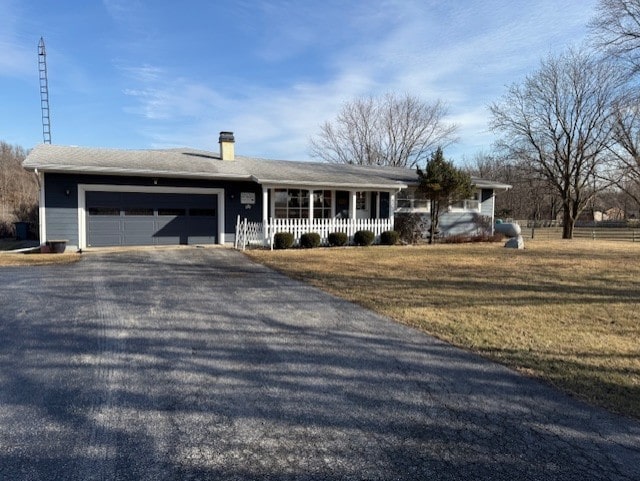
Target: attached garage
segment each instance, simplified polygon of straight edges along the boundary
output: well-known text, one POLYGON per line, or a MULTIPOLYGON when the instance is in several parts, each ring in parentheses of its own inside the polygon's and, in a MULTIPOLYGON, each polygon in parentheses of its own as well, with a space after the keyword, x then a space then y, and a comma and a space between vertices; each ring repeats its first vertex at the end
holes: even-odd
POLYGON ((150 245, 207 244, 220 243, 220 204, 223 198, 223 192, 212 192, 218 189, 190 189, 132 188, 110 186, 105 190, 100 190, 100 186, 84 185, 79 191, 80 207, 79 211, 80 235, 84 234, 84 246, 89 247, 150 245))

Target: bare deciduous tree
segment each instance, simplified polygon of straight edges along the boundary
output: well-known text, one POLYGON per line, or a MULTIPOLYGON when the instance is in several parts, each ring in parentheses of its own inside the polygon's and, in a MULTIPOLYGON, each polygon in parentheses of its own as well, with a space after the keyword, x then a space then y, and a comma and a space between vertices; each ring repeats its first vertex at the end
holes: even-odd
POLYGON ((310 150, 313 157, 330 162, 363 165, 379 165, 411 167, 424 163, 432 151, 439 147, 444 147, 455 141, 454 135, 457 127, 444 121, 448 111, 441 101, 430 103, 410 95, 398 96, 391 93, 379 98, 360 98, 345 104, 333 122, 326 121, 320 128, 320 132, 310 141, 310 150))
POLYGON ((501 137, 499 144, 512 158, 527 162, 536 173, 549 181, 557 191, 562 202, 563 224, 563 238, 572 238, 575 222, 594 194, 593 181, 603 163, 607 161, 608 150, 612 141, 612 130, 615 110, 614 105, 622 81, 614 68, 586 53, 574 50, 570 50, 557 56, 552 56, 542 61, 539 70, 528 76, 522 83, 511 86, 501 101, 494 103, 490 108, 492 115, 491 126, 501 137))
MULTIPOLYGON (((26 156, 26 150, 18 146, 13 146, 0 140, 0 223, 10 225, 12 221, 18 220, 14 214, 21 209, 37 204, 38 194, 38 187, 35 174, 26 171, 22 166, 22 162, 26 156)), ((6 231, 8 229, 4 228, 2 230, 6 231)))
POLYGON ((639 99, 634 96, 629 96, 617 106, 613 131, 613 137, 616 143, 611 150, 617 162, 615 171, 610 176, 617 186, 635 201, 636 205, 640 207, 640 110, 639 99))
POLYGON ((555 220, 557 215, 559 202, 557 193, 549 181, 532 168, 530 163, 508 157, 484 153, 477 153, 471 161, 467 162, 465 168, 471 175, 486 179, 510 184, 512 188, 496 196, 495 203, 495 210, 496 216, 524 220, 555 220))
POLYGON ((596 9, 596 15, 589 25, 591 30, 593 43, 606 54, 627 63, 632 74, 640 73, 640 0, 601 0, 596 9))

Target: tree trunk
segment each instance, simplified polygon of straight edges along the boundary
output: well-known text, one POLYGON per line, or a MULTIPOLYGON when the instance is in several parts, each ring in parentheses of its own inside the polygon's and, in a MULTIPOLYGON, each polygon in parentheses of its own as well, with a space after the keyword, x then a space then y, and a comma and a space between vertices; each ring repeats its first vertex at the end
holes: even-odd
POLYGON ((562 239, 573 239, 573 232, 575 223, 575 219, 576 220, 570 205, 565 203, 563 206, 563 228, 562 239))
POLYGON ((431 208, 430 217, 430 221, 428 243, 429 245, 433 244, 435 239, 435 234, 438 222, 438 211, 439 207, 438 203, 432 200, 430 203, 430 210, 431 208))

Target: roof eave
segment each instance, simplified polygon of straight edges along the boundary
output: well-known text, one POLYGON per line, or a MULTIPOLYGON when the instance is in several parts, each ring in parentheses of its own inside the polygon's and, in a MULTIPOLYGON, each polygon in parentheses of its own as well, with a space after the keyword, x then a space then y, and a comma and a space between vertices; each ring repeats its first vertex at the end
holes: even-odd
POLYGON ((65 165, 35 164, 23 165, 26 169, 49 173, 97 174, 123 176, 128 175, 135 176, 187 178, 214 179, 245 180, 251 180, 251 176, 244 174, 221 174, 202 172, 195 172, 173 171, 141 169, 116 169, 108 167, 89 167, 85 166, 81 168, 74 166, 65 165))
POLYGON ((276 180, 272 179, 262 179, 252 176, 252 180, 259 184, 271 187, 281 186, 302 187, 326 187, 346 189, 392 190, 397 190, 407 188, 408 185, 404 183, 382 184, 372 183, 361 183, 347 182, 343 183, 329 182, 307 181, 280 179, 276 180))

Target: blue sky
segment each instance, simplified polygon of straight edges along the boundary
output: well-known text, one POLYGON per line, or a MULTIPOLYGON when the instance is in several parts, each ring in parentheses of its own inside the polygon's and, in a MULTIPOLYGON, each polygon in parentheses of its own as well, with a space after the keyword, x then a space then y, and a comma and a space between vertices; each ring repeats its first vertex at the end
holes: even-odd
POLYGON ((158 148, 187 146, 216 151, 219 130, 235 131, 237 154, 282 159, 309 160, 308 142, 323 121, 333 119, 345 101, 358 97, 392 92, 413 94, 427 100, 441 99, 449 105, 449 120, 459 125, 459 143, 446 149, 445 156, 458 161, 491 150, 493 136, 488 130, 488 105, 505 93, 505 87, 535 70, 543 56, 583 42, 597 0, 370 0, 366 1, 192 0, 0 0, 0 140, 30 148, 42 141, 36 46, 41 36, 46 39, 52 138, 54 144, 131 148, 158 148))

